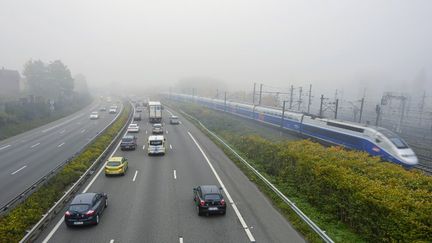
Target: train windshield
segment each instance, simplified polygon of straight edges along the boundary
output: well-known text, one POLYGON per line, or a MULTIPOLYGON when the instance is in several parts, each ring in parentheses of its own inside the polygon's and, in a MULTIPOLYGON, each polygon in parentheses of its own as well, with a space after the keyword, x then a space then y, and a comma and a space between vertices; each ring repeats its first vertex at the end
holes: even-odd
POLYGON ((387 129, 379 128, 377 130, 389 139, 398 149, 402 149, 409 148, 408 144, 403 140, 395 134, 387 129))

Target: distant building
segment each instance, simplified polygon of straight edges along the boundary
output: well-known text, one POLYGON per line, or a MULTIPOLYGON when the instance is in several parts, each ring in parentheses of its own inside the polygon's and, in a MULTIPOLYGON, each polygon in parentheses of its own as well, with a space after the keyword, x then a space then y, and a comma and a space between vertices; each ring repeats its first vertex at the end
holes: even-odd
POLYGON ((20 90, 20 75, 18 71, 14 70, 9 70, 1 67, 0 72, 0 95, 9 96, 14 96, 19 94, 20 90))

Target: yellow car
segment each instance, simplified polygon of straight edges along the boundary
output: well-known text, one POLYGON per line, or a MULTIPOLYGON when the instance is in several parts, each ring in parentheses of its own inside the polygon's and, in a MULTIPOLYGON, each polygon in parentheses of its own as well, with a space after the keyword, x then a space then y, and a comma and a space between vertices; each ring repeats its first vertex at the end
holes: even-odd
POLYGON ((105 166, 105 174, 106 176, 111 175, 125 175, 126 172, 128 168, 128 163, 126 158, 122 157, 111 157, 107 162, 105 166))

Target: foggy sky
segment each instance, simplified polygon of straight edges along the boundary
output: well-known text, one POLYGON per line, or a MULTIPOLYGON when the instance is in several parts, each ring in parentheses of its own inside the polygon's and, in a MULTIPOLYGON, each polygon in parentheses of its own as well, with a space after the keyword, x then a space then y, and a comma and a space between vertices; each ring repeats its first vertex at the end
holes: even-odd
POLYGON ((411 88, 411 84, 422 68, 430 81, 432 73, 432 1, 428 0, 360 0, 309 1, 269 0, 159 0, 155 1, 131 0, 114 1, 104 0, 51 0, 26 1, 14 0, 0 0, 0 66, 21 71, 24 63, 31 58, 40 59, 46 62, 60 59, 75 73, 84 73, 92 86, 108 85, 114 82, 133 87, 144 87, 156 83, 172 86, 180 79, 187 77, 208 77, 222 80, 232 89, 252 89, 254 82, 262 82, 278 86, 301 85, 313 84, 315 89, 326 90, 340 89, 357 95, 366 86, 368 90, 377 89, 411 88))

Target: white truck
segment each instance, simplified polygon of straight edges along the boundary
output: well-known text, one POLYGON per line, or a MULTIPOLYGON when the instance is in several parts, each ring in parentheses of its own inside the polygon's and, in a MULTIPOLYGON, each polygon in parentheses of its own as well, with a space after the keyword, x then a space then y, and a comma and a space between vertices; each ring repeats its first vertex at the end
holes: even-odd
POLYGON ((149 101, 148 105, 149 117, 149 122, 152 123, 161 123, 162 119, 162 108, 163 110, 161 103, 158 101, 149 101))

